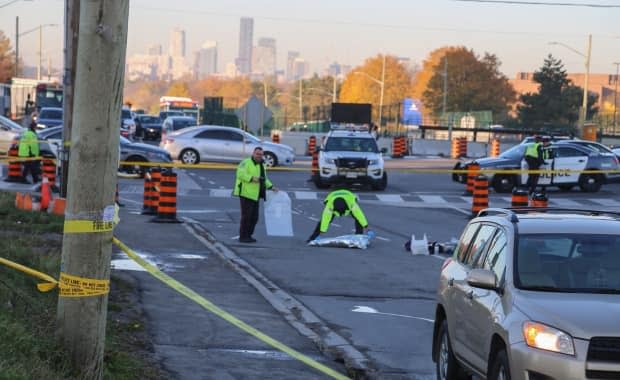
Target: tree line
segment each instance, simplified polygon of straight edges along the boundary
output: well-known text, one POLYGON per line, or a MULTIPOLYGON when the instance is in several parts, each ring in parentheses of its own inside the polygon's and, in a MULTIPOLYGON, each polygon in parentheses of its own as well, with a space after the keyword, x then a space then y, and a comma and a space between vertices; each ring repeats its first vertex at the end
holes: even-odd
MULTIPOLYGON (((501 63, 496 55, 486 52, 481 55, 463 46, 445 46, 432 51, 419 68, 406 67, 397 57, 377 55, 366 59, 362 64, 354 68, 340 81, 332 77, 315 75, 310 78, 286 83, 278 83, 274 77, 266 77, 260 81, 253 81, 246 77, 229 78, 209 77, 200 80, 188 77, 173 81, 141 79, 126 82, 124 88, 124 101, 153 114, 158 110, 159 96, 187 96, 199 101, 206 97, 222 97, 225 108, 239 108, 250 96, 255 95, 271 108, 284 126, 299 121, 315 120, 328 117, 327 111, 334 97, 338 102, 373 103, 373 119, 377 121, 382 87, 384 108, 391 110, 382 114, 383 126, 394 121, 399 113, 391 109, 408 97, 421 100, 426 123, 433 119, 440 119, 445 113, 456 112, 491 111, 496 124, 542 130, 550 125, 573 127, 578 120, 583 90, 568 79, 562 61, 550 55, 544 59, 542 66, 534 74, 533 79, 538 85, 538 92, 526 93, 518 96, 508 79, 500 70, 501 63)), ((8 38, 0 30, 0 82, 8 84, 14 73, 14 51, 8 38)), ((596 97, 591 95, 588 100, 587 120, 597 114, 596 97)))

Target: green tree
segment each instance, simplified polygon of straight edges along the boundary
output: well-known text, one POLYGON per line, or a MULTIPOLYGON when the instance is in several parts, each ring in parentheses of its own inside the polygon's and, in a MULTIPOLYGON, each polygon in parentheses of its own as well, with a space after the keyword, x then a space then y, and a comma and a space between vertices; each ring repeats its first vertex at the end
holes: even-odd
POLYGON ((14 74, 15 66, 15 52, 11 48, 10 39, 6 37, 3 31, 0 31, 0 83, 8 83, 14 74))
MULTIPOLYGON (((519 123, 528 128, 541 129, 550 126, 574 126, 579 117, 579 111, 582 103, 583 89, 575 85, 568 79, 562 61, 549 55, 540 69, 534 73, 534 81, 539 84, 539 91, 535 93, 525 93, 520 98, 521 104, 517 107, 519 123)), ((588 95, 588 104, 587 118, 591 118, 598 110, 595 106, 597 99, 597 95, 588 95)))
MULTIPOLYGON (((486 53, 480 58, 471 50, 464 47, 443 49, 444 54, 436 65, 431 69, 433 73, 423 94, 424 106, 436 115, 441 115, 443 110, 444 88, 444 75, 445 59, 448 61, 446 111, 451 112, 485 111, 492 110, 495 120, 502 120, 506 118, 511 105, 515 99, 515 92, 507 77, 499 71, 500 61, 495 55, 486 53)), ((423 71, 430 69, 426 65, 423 71)))

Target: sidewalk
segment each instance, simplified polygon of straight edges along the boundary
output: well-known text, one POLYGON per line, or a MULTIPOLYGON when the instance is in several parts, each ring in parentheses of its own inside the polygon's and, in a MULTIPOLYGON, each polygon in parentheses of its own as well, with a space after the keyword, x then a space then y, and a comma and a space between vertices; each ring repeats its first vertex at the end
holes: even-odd
MULTIPOLYGON (((328 377, 303 363, 275 349, 207 311, 144 271, 124 271, 124 275, 129 275, 136 279, 137 289, 145 318, 144 322, 152 339, 158 361, 177 379, 224 379, 231 378, 315 379, 328 377)), ((253 288, 215 254, 207 251, 206 247, 190 234, 183 224, 166 224, 150 223, 151 216, 136 215, 137 205, 129 205, 121 210, 121 222, 115 231, 115 236, 124 243, 167 274, 218 306, 271 337, 313 359, 343 374, 344 367, 323 357, 317 348, 307 338, 303 337, 253 288)), ((126 258, 115 246, 113 259, 126 258)), ((113 260, 113 265, 122 267, 129 262, 113 260)))

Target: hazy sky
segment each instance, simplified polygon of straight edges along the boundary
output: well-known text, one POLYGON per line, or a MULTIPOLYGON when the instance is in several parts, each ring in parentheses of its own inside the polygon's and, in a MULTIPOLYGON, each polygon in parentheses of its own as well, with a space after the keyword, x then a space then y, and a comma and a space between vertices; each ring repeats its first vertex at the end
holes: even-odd
MULTIPOLYGON (((552 41, 562 42, 585 54, 588 34, 593 34, 591 73, 615 73, 613 62, 620 62, 620 2, 608 0, 546 0, 546 2, 569 2, 619 6, 612 8, 493 4, 444 0, 305 0, 225 0, 221 1, 197 0, 130 0, 128 55, 145 52, 149 44, 160 43, 167 52, 171 28, 178 27, 185 29, 189 56, 206 40, 218 41, 220 71, 238 55, 239 17, 254 17, 254 44, 261 37, 274 37, 277 41, 278 68, 284 67, 287 50, 298 50, 310 63, 311 70, 319 72, 334 61, 344 64, 358 65, 366 58, 381 52, 410 58, 419 63, 434 49, 447 45, 464 45, 479 54, 486 52, 495 53, 502 62, 501 70, 512 79, 517 71, 533 71, 540 67, 545 56, 550 53, 563 60, 569 72, 584 72, 584 58, 561 46, 548 45, 552 41)), ((0 28, 10 39, 14 47, 16 15, 20 21, 20 32, 25 32, 42 24, 59 24, 43 29, 43 47, 44 67, 49 55, 55 68, 62 64, 63 0, 32 0, 16 2, 0 9, 0 28)), ((28 65, 36 65, 39 40, 37 31, 20 37, 20 55, 28 65)), ((0 6, 10 1, 0 0, 0 6)))

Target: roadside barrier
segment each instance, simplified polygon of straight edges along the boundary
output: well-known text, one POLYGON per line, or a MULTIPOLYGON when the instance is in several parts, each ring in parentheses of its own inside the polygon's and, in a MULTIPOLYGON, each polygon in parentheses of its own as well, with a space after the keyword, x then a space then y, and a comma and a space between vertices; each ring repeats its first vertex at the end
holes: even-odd
POLYGON ((534 207, 547 208, 548 206, 548 198, 546 194, 544 193, 537 193, 532 196, 531 206, 534 207))
POLYGON ((162 170, 159 168, 152 168, 151 171, 150 180, 151 184, 149 193, 150 195, 150 199, 149 204, 147 209, 143 209, 142 214, 149 215, 156 215, 158 207, 159 201, 159 197, 160 185, 162 174, 162 170))
POLYGON ((155 195, 155 190, 153 186, 153 182, 151 174, 151 171, 158 170, 156 167, 146 172, 144 179, 143 205, 142 212, 143 215, 152 215, 156 214, 156 207, 153 203, 155 195))
POLYGON ((312 135, 314 136, 310 136, 308 140, 308 154, 309 156, 313 156, 313 155, 316 150, 316 145, 317 141, 316 140, 316 136, 312 135))
POLYGON ((465 193, 463 194, 468 195, 473 194, 474 190, 476 176, 480 175, 480 165, 474 162, 467 167, 467 177, 465 193))
POLYGON ((451 145, 451 158, 456 159, 462 157, 467 157, 467 138, 465 137, 457 137, 452 140, 451 145))
POLYGON ((272 131, 271 135, 271 139, 273 143, 280 143, 280 136, 278 132, 276 131, 272 131))
POLYGON ((488 181, 487 177, 483 175, 480 175, 475 178, 475 182, 473 194, 472 209, 472 216, 477 216, 478 212, 488 207, 489 203, 488 181))
POLYGON ((528 207, 529 200, 528 191, 523 189, 516 188, 512 190, 511 207, 515 208, 518 207, 528 207))
POLYGON ((491 148, 490 157, 498 157, 500 154, 500 141, 497 139, 493 139, 491 142, 491 148))
POLYGON ((56 167, 55 160, 48 158, 43 158, 42 161, 42 170, 43 174, 42 177, 47 179, 49 182, 50 186, 55 186, 56 178, 56 167))
POLYGON ((177 174, 171 171, 167 170, 162 172, 161 177, 161 181, 159 185, 159 195, 157 211, 157 216, 151 220, 152 222, 163 223, 182 223, 176 218, 177 190, 177 174))
POLYGON ((392 142, 392 158, 401 158, 405 156, 407 152, 407 140, 406 136, 394 136, 392 142))
POLYGON ((4 181, 9 182, 22 182, 22 173, 21 164, 19 160, 11 160, 10 156, 11 157, 18 157, 18 149, 15 147, 10 147, 8 154, 9 158, 8 165, 8 174, 4 181))

